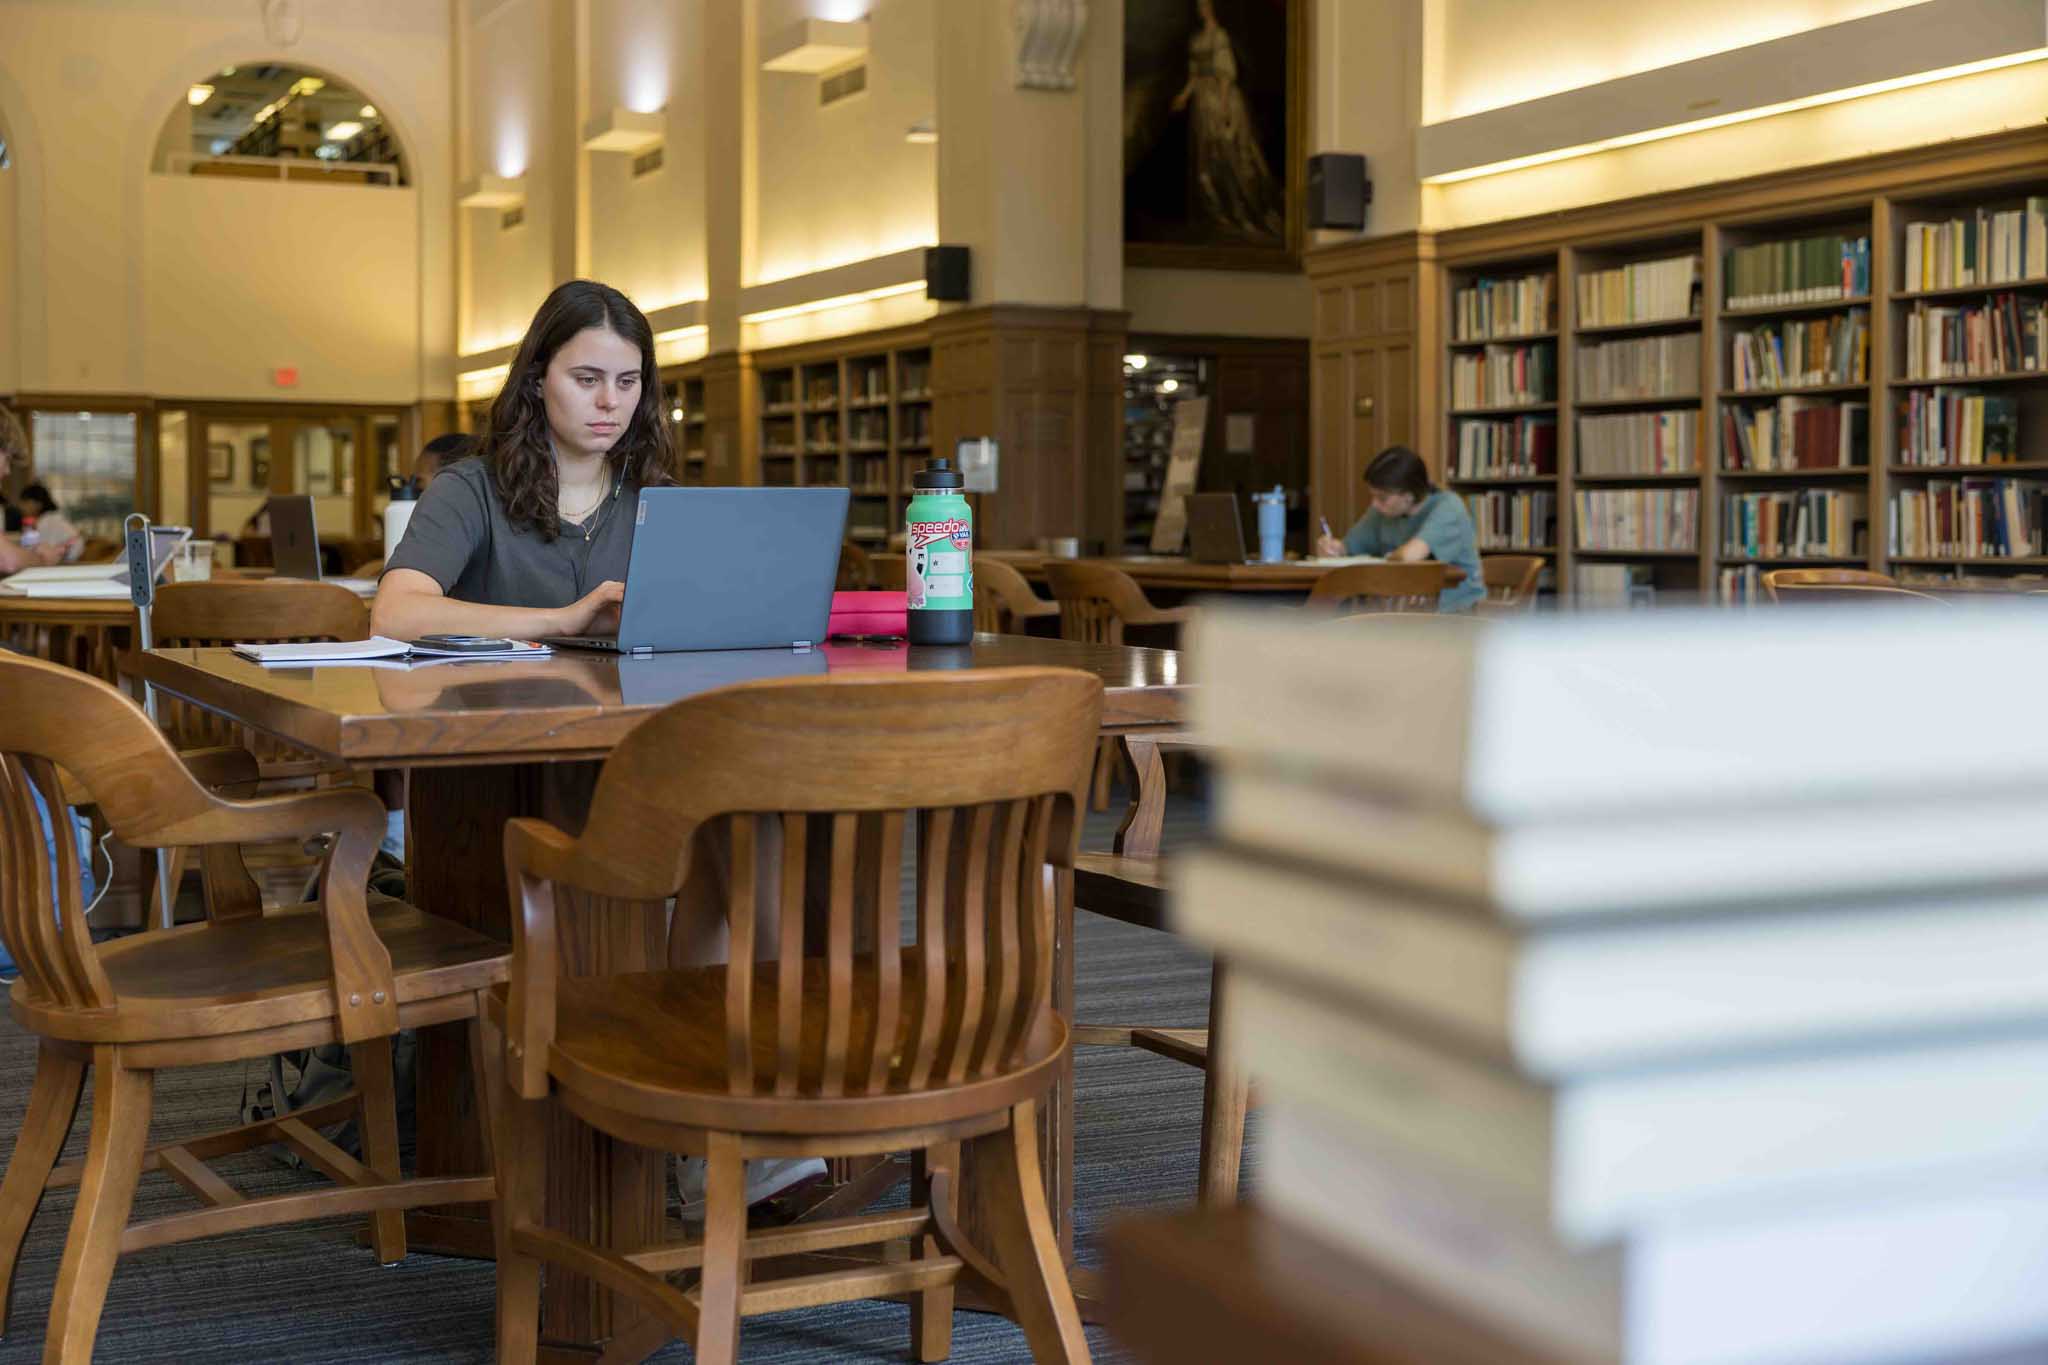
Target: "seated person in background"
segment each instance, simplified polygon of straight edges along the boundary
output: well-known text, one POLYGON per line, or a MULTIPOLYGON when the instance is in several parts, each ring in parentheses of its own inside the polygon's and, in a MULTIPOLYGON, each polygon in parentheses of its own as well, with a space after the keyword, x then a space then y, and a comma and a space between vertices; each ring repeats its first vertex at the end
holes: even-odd
POLYGON ((640 310, 618 291, 591 281, 572 281, 557 288, 544 302, 523 339, 492 410, 479 455, 443 467, 422 497, 384 571, 371 622, 376 633, 407 640, 438 632, 520 637, 614 632, 634 531, 634 512, 641 487, 672 483, 673 445, 662 412, 652 331, 640 310))
POLYGON ((1431 487, 1425 464, 1415 452, 1403 446, 1391 446, 1374 457, 1363 474, 1373 507, 1339 540, 1326 534, 1318 538, 1317 553, 1322 556, 1379 555, 1396 562, 1434 560, 1464 570, 1464 581, 1444 588, 1439 601, 1439 611, 1467 611, 1486 596, 1473 527, 1467 508, 1455 494, 1431 487))
POLYGON ((251 515, 245 522, 240 532, 240 537, 244 539, 266 539, 271 535, 269 502, 267 498, 251 515))
POLYGON ((439 472, 447 466, 482 453, 482 444, 476 436, 463 433, 446 433, 427 442, 414 462, 411 476, 421 494, 425 492, 439 472))
POLYGON ((25 518, 33 518, 41 545, 58 547, 62 562, 73 562, 81 556, 85 547, 84 537, 68 519, 62 516, 48 488, 39 482, 28 484, 19 495, 25 518))
MULTIPOLYGON (((9 537, 0 534, 0 577, 26 568, 56 564, 62 560, 65 550, 64 545, 44 543, 26 547, 9 537)), ((19 422, 8 408, 0 406, 0 483, 7 478, 16 459, 26 460, 27 452, 26 437, 19 422)))

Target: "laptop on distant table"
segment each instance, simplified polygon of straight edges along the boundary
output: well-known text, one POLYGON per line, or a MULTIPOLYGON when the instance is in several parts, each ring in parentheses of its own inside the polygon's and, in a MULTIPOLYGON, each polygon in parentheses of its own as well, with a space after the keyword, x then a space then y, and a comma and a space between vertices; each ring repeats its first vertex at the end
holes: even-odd
POLYGON ((617 636, 552 637, 544 641, 555 646, 633 654, 819 646, 825 640, 850 494, 845 487, 787 488, 662 488, 642 489, 635 513, 635 530, 617 636))
POLYGON ((1239 499, 1235 493, 1192 493, 1186 498, 1191 558, 1198 564, 1243 564, 1249 562, 1241 521, 1239 499))
POLYGON ((366 578, 327 578, 323 572, 314 501, 312 495, 275 495, 268 500, 274 570, 278 577, 330 582, 360 593, 375 592, 377 581, 366 578))
MULTIPOLYGON (((128 598, 131 591, 125 554, 119 565, 100 564, 35 567, 19 571, 0 580, 0 586, 31 597, 88 600, 115 600, 128 598)), ((159 580, 177 550, 193 536, 190 527, 152 525, 149 529, 152 574, 159 580)))

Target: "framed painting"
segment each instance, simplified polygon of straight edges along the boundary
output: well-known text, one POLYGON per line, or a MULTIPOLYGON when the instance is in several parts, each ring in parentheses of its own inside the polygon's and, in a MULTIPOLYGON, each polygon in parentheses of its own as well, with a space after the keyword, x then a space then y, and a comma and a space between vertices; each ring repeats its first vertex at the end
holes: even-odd
POLYGON ((207 446, 208 464, 208 478, 213 485, 224 485, 232 482, 234 470, 234 447, 227 442, 212 442, 207 446))
POLYGON ((1124 204, 1126 264, 1133 266, 1298 271, 1302 250, 1307 0, 1126 0, 1124 71, 1124 204))

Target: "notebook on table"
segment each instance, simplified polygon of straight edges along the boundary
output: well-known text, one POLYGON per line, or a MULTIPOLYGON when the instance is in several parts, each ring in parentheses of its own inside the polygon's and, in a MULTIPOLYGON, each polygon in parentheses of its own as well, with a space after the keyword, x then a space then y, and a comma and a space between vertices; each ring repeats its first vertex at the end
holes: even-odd
POLYGON ((267 666, 341 665, 386 662, 416 662, 426 660, 497 660, 546 658, 554 652, 545 644, 527 640, 507 640, 508 649, 483 651, 442 648, 427 642, 409 642, 378 636, 359 641, 264 644, 243 643, 232 646, 236 655, 267 666))

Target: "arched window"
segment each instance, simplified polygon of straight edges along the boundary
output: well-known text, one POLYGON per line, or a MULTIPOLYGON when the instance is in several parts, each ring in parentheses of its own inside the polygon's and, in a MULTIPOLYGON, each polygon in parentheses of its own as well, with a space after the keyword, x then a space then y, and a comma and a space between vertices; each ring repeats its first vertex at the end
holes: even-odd
POLYGON ((154 167, 163 173, 322 181, 390 186, 408 183, 404 153, 387 119, 363 93, 334 76, 294 66, 262 63, 226 67, 190 85, 184 100, 170 114, 159 137, 154 167))

